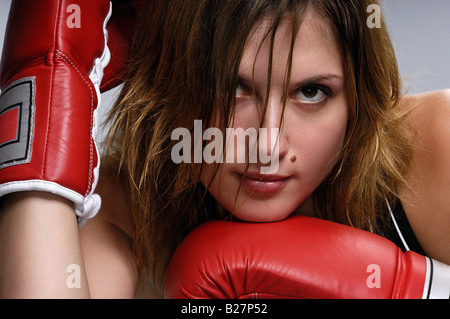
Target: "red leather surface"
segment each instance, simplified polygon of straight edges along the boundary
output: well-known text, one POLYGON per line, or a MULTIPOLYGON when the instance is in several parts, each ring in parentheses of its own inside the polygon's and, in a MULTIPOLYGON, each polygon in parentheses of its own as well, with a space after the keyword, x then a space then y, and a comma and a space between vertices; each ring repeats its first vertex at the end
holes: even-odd
POLYGON ((129 57, 136 19, 136 13, 139 10, 142 0, 113 0, 113 10, 112 15, 107 26, 108 32, 108 46, 111 52, 111 61, 105 69, 104 72, 104 76, 101 87, 102 92, 109 90, 122 83, 125 74, 125 70, 129 57))
POLYGON ((194 230, 181 244, 174 255, 167 273, 165 296, 169 298, 347 298, 421 298, 425 279, 426 265, 424 256, 409 252, 405 256, 396 245, 384 238, 368 232, 323 220, 299 216, 293 216, 282 222, 261 224, 236 222, 209 222, 194 230), (370 287, 367 282, 372 273, 370 265, 379 265, 379 288, 370 287))
POLYGON ((94 59, 101 57, 105 48, 103 25, 110 8, 110 2, 106 0, 52 0, 40 1, 14 0, 11 5, 0 69, 0 85, 2 89, 15 80, 30 76, 35 77, 36 89, 35 101, 36 109, 31 163, 3 168, 0 173, 0 183, 33 179, 40 179, 54 182, 71 189, 83 195, 89 193, 93 178, 93 169, 97 163, 97 155, 92 137, 93 113, 98 103, 95 90, 89 78, 94 65, 94 59), (72 12, 67 8, 71 4, 79 4, 81 24, 79 28, 69 28, 67 21, 72 12))
POLYGON ((108 0, 93 1, 89 0, 54 0, 40 1, 14 0, 11 5, 10 16, 5 35, 5 42, 0 70, 1 76, 0 80, 3 87, 11 76, 32 65, 45 63, 48 67, 57 62, 54 55, 58 50, 64 53, 77 67, 82 73, 89 74, 92 69, 93 58, 102 56, 104 47, 103 23, 110 7, 108 0), (67 11, 70 4, 78 4, 80 9, 81 28, 69 28, 66 21, 72 13, 67 11))

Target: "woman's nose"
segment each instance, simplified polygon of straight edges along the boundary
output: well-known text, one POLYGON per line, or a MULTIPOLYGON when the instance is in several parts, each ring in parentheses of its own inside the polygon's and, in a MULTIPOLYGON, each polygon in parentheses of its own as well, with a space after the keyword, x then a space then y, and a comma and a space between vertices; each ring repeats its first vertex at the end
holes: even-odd
POLYGON ((284 108, 282 100, 275 99, 271 98, 267 107, 266 113, 263 120, 262 126, 264 134, 261 134, 260 139, 267 142, 262 144, 266 146, 266 150, 263 150, 268 156, 271 155, 277 156, 280 161, 289 151, 289 131, 285 127, 285 125, 281 125, 287 120, 282 118, 284 114, 283 109, 284 108), (277 155, 272 153, 277 152, 277 155))

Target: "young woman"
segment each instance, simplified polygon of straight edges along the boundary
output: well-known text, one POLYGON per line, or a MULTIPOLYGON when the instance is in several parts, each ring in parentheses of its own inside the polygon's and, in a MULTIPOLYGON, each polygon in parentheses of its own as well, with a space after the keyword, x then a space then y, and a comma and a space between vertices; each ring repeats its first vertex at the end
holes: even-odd
MULTIPOLYGON (((369 28, 366 23, 368 5, 375 1, 314 1, 264 0, 202 1, 161 1, 145 2, 135 37, 127 77, 117 103, 111 113, 110 149, 102 164, 102 172, 98 190, 103 199, 102 211, 77 232, 68 203, 40 194, 17 194, 6 199, 1 226, 2 239, 24 236, 23 232, 15 233, 10 227, 13 223, 35 228, 38 220, 58 211, 58 216, 45 225, 46 232, 35 236, 62 236, 67 240, 47 245, 59 245, 64 254, 54 254, 47 261, 50 270, 62 265, 66 254, 74 256, 86 277, 77 293, 82 296, 105 297, 133 297, 139 282, 148 292, 149 278, 160 297, 165 271, 173 251, 188 232, 205 220, 232 217, 253 222, 279 221, 293 214, 314 216, 375 232, 390 238, 393 222, 389 211, 396 210, 396 218, 404 219, 426 255, 450 264, 450 203, 446 195, 450 178, 446 163, 450 156, 450 147, 447 142, 450 92, 446 91, 408 97, 401 95, 401 82, 393 48, 384 23, 378 28, 369 28), (226 128, 265 128, 278 131, 274 149, 266 149, 277 163, 278 171, 263 175, 261 161, 240 163, 233 157, 224 163, 188 161, 175 163, 171 152, 180 141, 171 134, 180 127, 193 134, 200 119, 203 131, 216 126, 225 135, 226 128), (53 207, 40 217, 16 212, 36 203, 53 207)), ((33 280, 13 278, 2 283, 2 291, 7 293, 8 285, 19 282, 24 292, 33 280)), ((225 154, 239 150, 225 147, 225 154)), ((23 249, 21 259, 32 253, 23 249)), ((47 281, 57 279, 47 272, 47 281)), ((252 146, 249 141, 245 146, 248 152, 252 146)), ((213 141, 205 140, 202 149, 213 141)), ((258 141, 267 137, 260 133, 258 141)), ((193 142, 192 151, 199 150, 193 142)))

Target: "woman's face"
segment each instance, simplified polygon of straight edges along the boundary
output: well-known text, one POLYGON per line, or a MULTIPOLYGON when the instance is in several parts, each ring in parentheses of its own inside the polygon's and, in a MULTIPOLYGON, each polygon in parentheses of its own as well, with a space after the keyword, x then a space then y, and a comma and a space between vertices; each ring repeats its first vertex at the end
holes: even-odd
MULTIPOLYGON (((274 160, 280 160, 270 174, 264 174, 262 168, 271 164, 263 164, 259 161, 250 162, 247 173, 243 179, 247 164, 234 161, 226 161, 219 166, 217 173, 211 183, 215 168, 214 164, 204 164, 200 181, 205 185, 210 184, 209 191, 222 206, 236 217, 243 220, 257 222, 279 221, 294 213, 306 215, 314 215, 312 200, 312 193, 324 180, 335 165, 343 145, 348 119, 348 112, 342 59, 338 45, 330 26, 310 11, 305 17, 296 39, 293 51, 292 70, 283 120, 280 128, 280 123, 283 107, 283 97, 291 37, 291 25, 288 18, 281 24, 276 33, 273 51, 272 70, 269 96, 267 96, 270 36, 264 39, 268 20, 257 26, 249 38, 242 59, 239 70, 240 83, 236 91, 236 103, 235 116, 228 127, 247 129, 252 128, 259 129, 265 102, 268 98, 268 107, 262 127, 268 129, 268 133, 279 131, 277 147, 268 152, 274 160)), ((238 154, 239 143, 234 143, 234 149, 226 148, 225 153, 238 154)), ((268 138, 265 142, 273 146, 275 141, 268 138)), ((249 148, 251 143, 246 143, 247 153, 249 148)), ((267 137, 260 135, 261 140, 267 137)))

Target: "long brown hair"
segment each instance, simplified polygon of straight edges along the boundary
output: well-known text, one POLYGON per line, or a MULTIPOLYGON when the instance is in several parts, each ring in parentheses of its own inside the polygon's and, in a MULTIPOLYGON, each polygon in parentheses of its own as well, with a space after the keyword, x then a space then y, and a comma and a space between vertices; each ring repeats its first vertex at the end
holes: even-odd
POLYGON ((171 150, 174 144, 170 135, 175 128, 182 127, 193 130, 194 120, 202 120, 204 129, 220 120, 219 128, 224 130, 233 112, 237 73, 246 41, 255 25, 264 17, 271 16, 272 25, 266 36, 272 36, 283 19, 293 17, 293 35, 296 34, 306 10, 314 10, 319 17, 330 20, 341 48, 344 63, 349 112, 349 124, 344 146, 339 160, 333 171, 315 193, 315 201, 321 212, 328 219, 364 229, 371 228, 380 231, 387 198, 392 202, 397 198, 397 188, 403 183, 410 153, 408 141, 401 125, 402 115, 398 107, 400 92, 400 79, 394 52, 383 18, 381 28, 367 28, 367 6, 378 1, 360 0, 211 0, 179 1, 154 0, 144 2, 135 36, 127 77, 117 103, 111 112, 110 155, 127 181, 135 230, 134 246, 137 264, 143 284, 152 277, 159 294, 163 285, 164 274, 172 253, 184 236, 196 225, 211 218, 221 218, 211 210, 204 209, 209 198, 207 191, 198 180, 202 164, 174 163, 171 159, 171 150))

